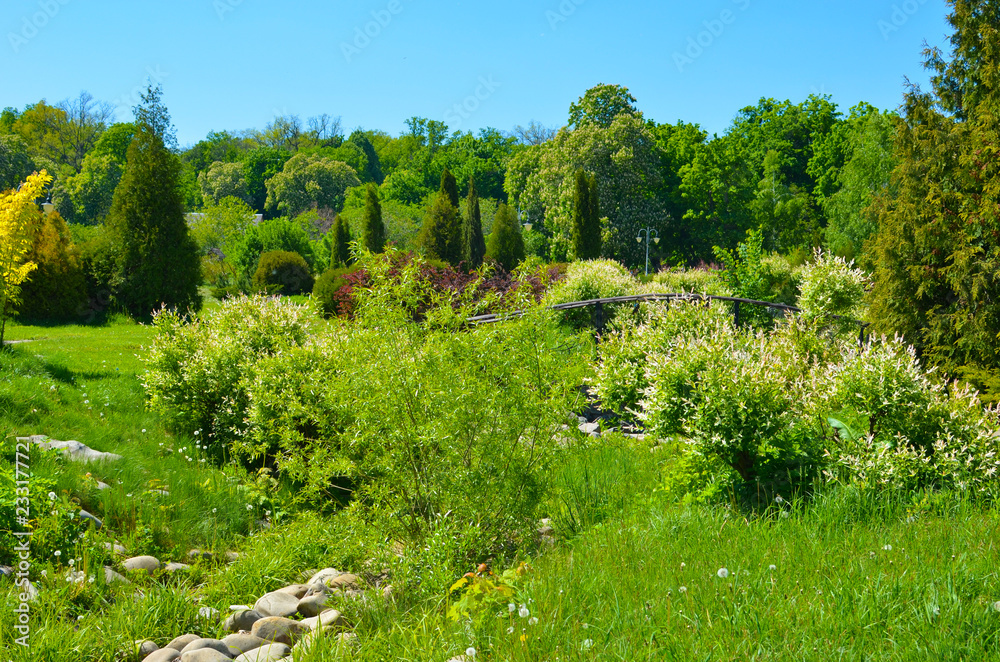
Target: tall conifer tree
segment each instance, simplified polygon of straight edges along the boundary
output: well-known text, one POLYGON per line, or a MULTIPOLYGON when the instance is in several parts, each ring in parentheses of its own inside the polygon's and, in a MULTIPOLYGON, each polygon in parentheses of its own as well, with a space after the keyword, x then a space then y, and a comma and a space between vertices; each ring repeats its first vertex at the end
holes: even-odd
POLYGON ((466 212, 463 225, 463 260, 473 269, 477 268, 482 264, 486 251, 486 246, 482 228, 480 203, 478 193, 475 187, 474 177, 470 176, 469 181, 469 192, 466 202, 466 212))
POLYGON ((373 184, 366 185, 364 219, 361 234, 361 242, 363 247, 374 254, 383 252, 386 239, 381 207, 378 197, 378 188, 373 184))

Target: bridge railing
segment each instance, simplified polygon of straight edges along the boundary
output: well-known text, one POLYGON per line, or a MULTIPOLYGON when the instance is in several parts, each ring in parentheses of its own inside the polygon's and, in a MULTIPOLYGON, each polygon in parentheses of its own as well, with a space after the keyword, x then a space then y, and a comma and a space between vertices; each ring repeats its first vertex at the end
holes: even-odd
MULTIPOLYGON (((586 308, 593 308, 592 320, 595 331, 599 337, 604 333, 606 323, 605 306, 633 303, 637 306, 641 303, 654 301, 669 302, 673 300, 698 301, 720 301, 733 303, 734 323, 739 326, 741 322, 741 308, 745 305, 760 306, 783 312, 787 315, 801 313, 801 308, 774 302, 762 301, 733 297, 684 293, 649 293, 571 302, 548 306, 547 310, 564 311, 586 308)), ((524 310, 475 316, 467 319, 470 324, 487 324, 514 319, 525 314, 524 310)), ((859 327, 859 342, 864 343, 867 337, 866 332, 869 324, 849 317, 838 315, 829 315, 830 319, 850 323, 859 327)))

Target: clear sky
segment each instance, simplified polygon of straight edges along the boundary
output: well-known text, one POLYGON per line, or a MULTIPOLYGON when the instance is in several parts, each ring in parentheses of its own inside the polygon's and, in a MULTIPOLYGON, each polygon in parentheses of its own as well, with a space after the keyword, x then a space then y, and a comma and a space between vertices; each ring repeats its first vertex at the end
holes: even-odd
POLYGON ((262 128, 277 114, 341 116, 345 131, 359 126, 400 134, 411 115, 446 121, 452 130, 509 129, 533 120, 554 128, 565 124, 569 105, 593 85, 603 82, 628 86, 647 119, 695 122, 710 132, 723 132, 739 109, 767 96, 799 103, 811 93, 830 94, 844 112, 862 99, 885 110, 899 106, 905 77, 926 85, 921 56, 923 42, 945 47, 948 31, 945 0, 703 0, 699 2, 630 0, 354 0, 5 0, 0 25, 0 106, 22 107, 44 98, 51 104, 86 91, 119 107, 119 118, 127 121, 148 76, 161 83, 182 146, 192 144, 212 130, 262 128))

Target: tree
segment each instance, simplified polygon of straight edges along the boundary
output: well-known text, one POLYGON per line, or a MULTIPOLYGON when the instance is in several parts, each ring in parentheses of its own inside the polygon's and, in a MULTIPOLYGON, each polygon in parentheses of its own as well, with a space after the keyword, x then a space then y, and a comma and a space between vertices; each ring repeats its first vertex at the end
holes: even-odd
POLYGON ((239 277, 241 287, 249 288, 254 274, 258 267, 260 257, 264 252, 277 251, 295 252, 302 256, 312 269, 316 261, 310 238, 301 226, 284 218, 265 220, 258 225, 250 224, 243 235, 233 242, 232 259, 239 277))
POLYGON ((598 196, 596 178, 592 176, 588 177, 582 169, 575 174, 575 188, 572 236, 575 256, 576 260, 587 260, 599 258, 601 249, 601 233, 598 196))
POLYGON ((115 190, 121 179, 127 161, 120 162, 108 154, 100 154, 95 151, 85 157, 80 173, 66 180, 64 186, 72 202, 74 214, 71 220, 76 223, 94 225, 103 222, 110 210, 115 190))
POLYGON ((22 286, 21 301, 17 311, 23 317, 36 320, 68 320, 80 313, 86 300, 86 281, 78 253, 71 239, 69 229, 64 219, 56 211, 46 214, 37 209, 32 215, 31 225, 32 247, 25 258, 38 266, 22 286))
POLYGON ((342 162, 316 155, 298 153, 286 162, 282 171, 266 182, 267 194, 266 206, 272 210, 276 209, 283 214, 294 217, 313 206, 320 208, 326 207, 336 212, 342 211, 347 188, 362 185, 354 169, 342 162))
POLYGON ((365 170, 360 173, 362 180, 366 182, 372 182, 379 186, 383 183, 384 178, 378 156, 371 141, 364 131, 357 130, 352 133, 348 139, 348 143, 356 146, 361 150, 365 157, 365 170))
POLYGON ((202 253, 220 251, 224 260, 232 256, 237 246, 254 223, 254 211, 241 199, 234 197, 226 197, 215 203, 208 204, 190 223, 190 230, 202 253))
POLYGON ((483 233, 481 215, 481 207, 478 193, 476 189, 474 177, 469 177, 469 191, 466 201, 466 212, 463 225, 463 260, 473 269, 477 268, 482 264, 486 251, 485 239, 483 233))
POLYGON ((256 148, 247 153, 242 161, 244 177, 249 203, 258 213, 266 213, 267 189, 265 184, 282 170, 292 154, 277 148, 264 146, 256 148))
POLYGON ((204 198, 216 204, 224 198, 235 197, 249 204, 251 200, 246 181, 243 164, 237 163, 214 162, 209 168, 198 175, 198 182, 204 198))
POLYGON ((347 267, 351 262, 350 243, 352 240, 349 223, 339 213, 335 218, 330 234, 332 240, 330 243, 330 266, 332 267, 338 264, 347 267))
POLYGON ((936 72, 929 94, 912 85, 905 96, 902 119, 897 121, 896 166, 892 176, 893 187, 876 195, 870 211, 879 222, 873 244, 874 284, 869 294, 871 322, 878 333, 899 333, 916 345, 926 362, 971 381, 996 401, 1000 387, 1000 300, 994 295, 1000 285, 1000 168, 995 157, 1000 141, 1000 16, 994 0, 949 0, 952 10, 947 19, 955 31, 950 41, 954 48, 949 62, 936 50, 926 49, 927 65, 936 72))
POLYGON ((521 232, 521 227, 514 210, 505 204, 501 204, 498 208, 492 231, 487 244, 486 256, 499 264, 507 271, 512 271, 525 257, 524 241, 521 232))
POLYGON ((169 113, 162 101, 162 85, 158 84, 154 87, 149 83, 146 91, 140 95, 140 103, 132 108, 136 124, 155 135, 169 149, 177 149, 176 130, 171 121, 169 113))
POLYGON ((423 248, 427 257, 431 259, 443 260, 453 265, 460 263, 462 258, 461 224, 457 208, 452 204, 446 192, 439 192, 433 196, 431 203, 426 212, 418 240, 419 245, 423 248))
POLYGON ((190 234, 184 216, 184 205, 177 187, 181 164, 178 158, 167 150, 159 133, 163 128, 163 115, 153 114, 161 124, 155 128, 140 121, 138 130, 129 148, 126 169, 116 190, 106 224, 115 255, 115 266, 111 284, 115 301, 121 308, 138 317, 146 317, 161 305, 198 310, 201 302, 197 289, 201 280, 198 246, 190 234))
POLYGON ((15 188, 29 176, 34 171, 34 164, 29 153, 28 147, 22 139, 16 135, 0 135, 0 193, 15 188))
POLYGON ((445 168, 442 173, 440 183, 440 193, 445 194, 454 208, 459 209, 459 196, 456 179, 449 169, 445 168))
POLYGON ((361 234, 361 245, 371 253, 383 253, 386 239, 381 207, 378 196, 378 189, 372 182, 366 186, 365 193, 365 207, 363 224, 361 234))
POLYGON ((32 215, 38 211, 34 201, 42 195, 46 187, 52 180, 44 170, 40 173, 30 175, 19 190, 0 194, 0 350, 4 345, 4 338, 6 323, 14 307, 19 303, 21 286, 37 265, 24 259, 32 247, 32 239, 30 235, 32 215))
POLYGON ((601 84, 587 90, 584 96, 570 106, 569 115, 569 126, 576 128, 588 125, 592 125, 604 128, 609 128, 616 118, 623 114, 635 117, 641 118, 641 114, 635 107, 636 100, 625 86, 601 84))

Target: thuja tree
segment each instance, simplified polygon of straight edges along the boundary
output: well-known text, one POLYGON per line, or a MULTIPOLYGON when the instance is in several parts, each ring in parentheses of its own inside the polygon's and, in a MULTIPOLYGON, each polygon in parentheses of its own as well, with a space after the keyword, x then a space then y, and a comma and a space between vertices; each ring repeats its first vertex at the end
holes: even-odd
POLYGON ((459 201, 456 179, 446 168, 442 174, 440 190, 433 198, 425 216, 418 240, 429 258, 445 261, 453 265, 459 264, 463 259, 462 222, 458 207, 459 201))
POLYGON ((599 259, 601 251, 601 233, 597 182, 593 175, 589 176, 581 169, 576 172, 575 181, 574 210, 572 236, 575 257, 579 260, 599 259))
POLYGON ((474 178, 470 175, 469 182, 469 192, 466 201, 466 212, 463 224, 463 260, 472 268, 478 268, 482 263, 486 253, 486 246, 482 228, 481 211, 478 191, 476 190, 474 178))
POLYGON ((877 197, 871 209, 879 221, 873 251, 875 269, 870 316, 877 332, 902 333, 922 354, 926 361, 985 388, 995 400, 1000 391, 1000 300, 994 295, 1000 284, 1000 170, 996 156, 1000 147, 1000 14, 996 0, 948 0, 953 10, 947 18, 954 29, 950 59, 936 49, 925 50, 926 64, 932 71, 933 90, 926 93, 914 86, 905 94, 904 117, 899 120, 896 151, 899 162, 893 173, 894 190, 877 197))
POLYGON ((179 159, 166 148, 162 139, 153 127, 141 124, 128 150, 126 170, 116 190, 106 224, 115 257, 115 268, 110 282, 116 304, 129 313, 143 318, 162 306, 198 309, 201 304, 197 289, 201 279, 199 250, 185 223, 183 202, 177 186, 181 167, 179 159))
POLYGON ((509 272, 525 258, 525 248, 520 226, 515 212, 505 204, 501 204, 497 210, 492 232, 487 245, 487 256, 499 264, 509 272))
POLYGON ((378 197, 378 188, 370 182, 365 189, 365 207, 360 239, 363 247, 371 253, 380 253, 384 251, 386 232, 383 220, 381 207, 378 197))
POLYGON ((345 266, 351 262, 350 243, 352 239, 348 222, 339 213, 335 218, 330 233, 331 242, 330 259, 331 266, 339 264, 345 266))

